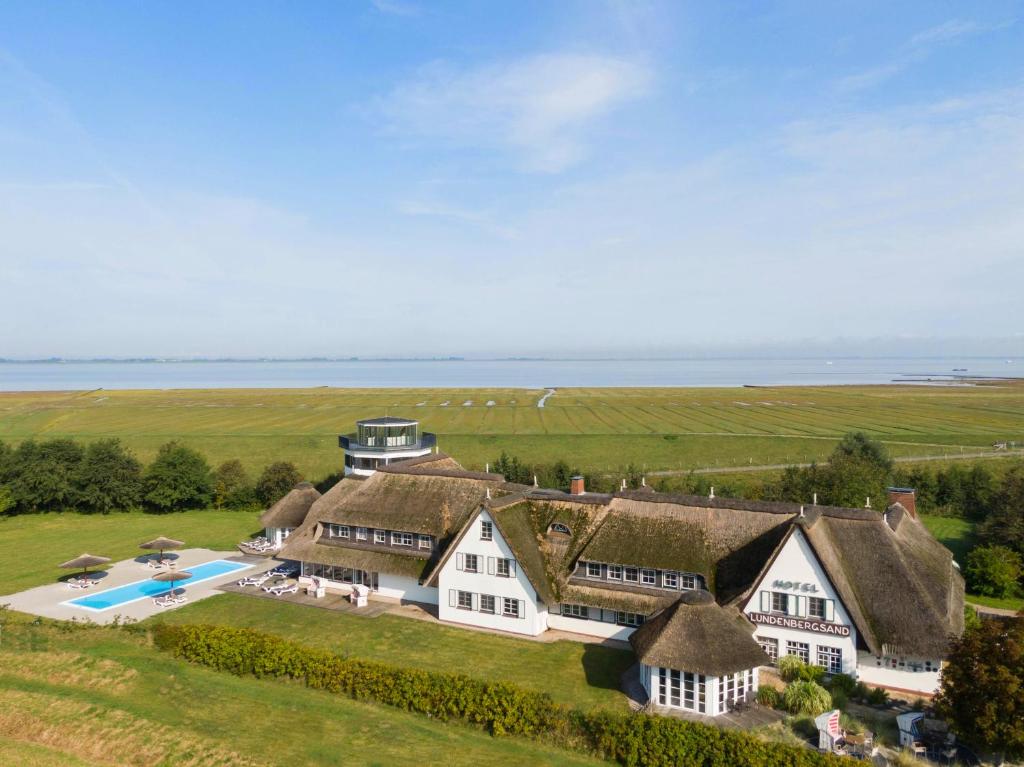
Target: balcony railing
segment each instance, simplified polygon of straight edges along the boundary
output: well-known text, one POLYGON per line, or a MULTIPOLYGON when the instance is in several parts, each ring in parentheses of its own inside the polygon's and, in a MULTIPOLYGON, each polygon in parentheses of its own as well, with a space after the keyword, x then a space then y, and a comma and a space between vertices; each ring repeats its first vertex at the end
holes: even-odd
POLYGON ((384 445, 373 444, 369 445, 359 443, 357 432, 339 436, 339 447, 346 450, 379 452, 383 453, 433 448, 436 444, 436 434, 424 432, 419 434, 419 439, 413 443, 384 445))

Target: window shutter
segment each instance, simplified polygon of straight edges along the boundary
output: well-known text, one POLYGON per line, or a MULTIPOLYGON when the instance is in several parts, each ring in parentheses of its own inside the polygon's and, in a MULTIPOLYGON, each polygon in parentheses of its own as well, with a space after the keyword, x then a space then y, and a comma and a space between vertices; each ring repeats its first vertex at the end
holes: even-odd
POLYGON ((449 607, 456 607, 457 603, 457 597, 456 590, 450 588, 449 593, 449 607))
POLYGON ((495 558, 491 556, 487 556, 487 573, 490 575, 495 575, 495 558))
POLYGON ((523 600, 518 600, 518 617, 521 619, 525 619, 525 604, 523 600))
POLYGON ((797 615, 800 617, 807 617, 807 612, 808 604, 807 597, 802 595, 796 595, 797 607, 797 615))
POLYGON ((766 591, 760 591, 760 608, 762 613, 769 613, 771 610, 771 599, 770 592, 766 591))
POLYGON ((475 593, 471 594, 471 609, 475 610, 479 610, 479 604, 480 602, 479 595, 475 593))
POLYGON ((464 569, 464 558, 463 553, 457 551, 456 556, 456 569, 460 571, 464 569))
POLYGON ((787 595, 787 609, 786 614, 793 616, 798 615, 798 600, 796 596, 792 595, 787 595))
POLYGON ((509 560, 509 569, 510 577, 516 577, 516 562, 513 558, 509 560))
POLYGON ((835 605, 834 600, 826 600, 825 605, 825 620, 830 622, 835 620, 835 605))

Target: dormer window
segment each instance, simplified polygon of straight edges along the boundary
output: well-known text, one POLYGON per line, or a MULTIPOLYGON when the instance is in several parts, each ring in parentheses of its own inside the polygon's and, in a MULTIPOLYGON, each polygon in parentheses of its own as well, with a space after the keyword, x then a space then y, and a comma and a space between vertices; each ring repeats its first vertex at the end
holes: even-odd
POLYGON ((378 544, 382 544, 386 543, 386 530, 376 529, 374 531, 374 542, 378 544))
POLYGON ((571 535, 571 531, 569 527, 565 524, 556 522, 550 525, 549 532, 562 534, 567 535, 571 535))
POLYGON ((601 570, 601 563, 589 562, 586 565, 586 575, 590 578, 601 578, 602 573, 601 570))

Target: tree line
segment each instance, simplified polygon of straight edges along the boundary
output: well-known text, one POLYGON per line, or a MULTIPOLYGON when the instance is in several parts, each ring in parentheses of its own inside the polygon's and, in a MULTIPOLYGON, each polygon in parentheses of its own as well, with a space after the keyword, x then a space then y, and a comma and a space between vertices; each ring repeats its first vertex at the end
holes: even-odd
POLYGON ((241 510, 262 508, 273 504, 304 478, 293 463, 283 461, 270 464, 253 480, 238 459, 228 460, 213 468, 201 453, 174 440, 161 446, 152 462, 145 466, 118 439, 104 439, 84 444, 71 439, 54 439, 44 441, 26 440, 14 448, 0 441, 0 513, 9 515, 67 511, 87 513, 106 513, 139 509, 157 513, 206 508, 236 509, 241 510))

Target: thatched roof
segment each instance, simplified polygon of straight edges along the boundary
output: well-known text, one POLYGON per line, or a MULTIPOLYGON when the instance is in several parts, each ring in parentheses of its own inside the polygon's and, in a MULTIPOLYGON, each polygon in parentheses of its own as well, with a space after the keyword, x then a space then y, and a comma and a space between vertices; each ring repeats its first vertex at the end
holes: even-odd
POLYGON ((310 482, 301 482, 260 516, 260 525, 265 528, 295 528, 301 525, 314 502, 322 496, 310 482))
POLYGON ((934 539, 918 519, 904 512, 894 531, 884 515, 864 510, 854 510, 857 514, 845 514, 808 512, 801 527, 857 627, 865 644, 874 654, 903 654, 938 658, 945 654, 951 637, 963 632, 964 581, 952 562, 952 554, 934 539))
POLYGON ((336 543, 318 543, 322 529, 320 523, 312 522, 302 526, 289 537, 278 557, 298 561, 360 569, 365 571, 407 576, 419 580, 423 578, 431 563, 429 559, 402 551, 383 548, 374 550, 370 547, 343 546, 336 543))
POLYGON ((719 606, 709 592, 698 590, 685 593, 672 605, 648 621, 630 636, 630 641, 640 661, 646 665, 663 667, 711 676, 719 676, 757 667, 768 662, 767 657, 753 638, 753 627, 735 609, 719 606))

